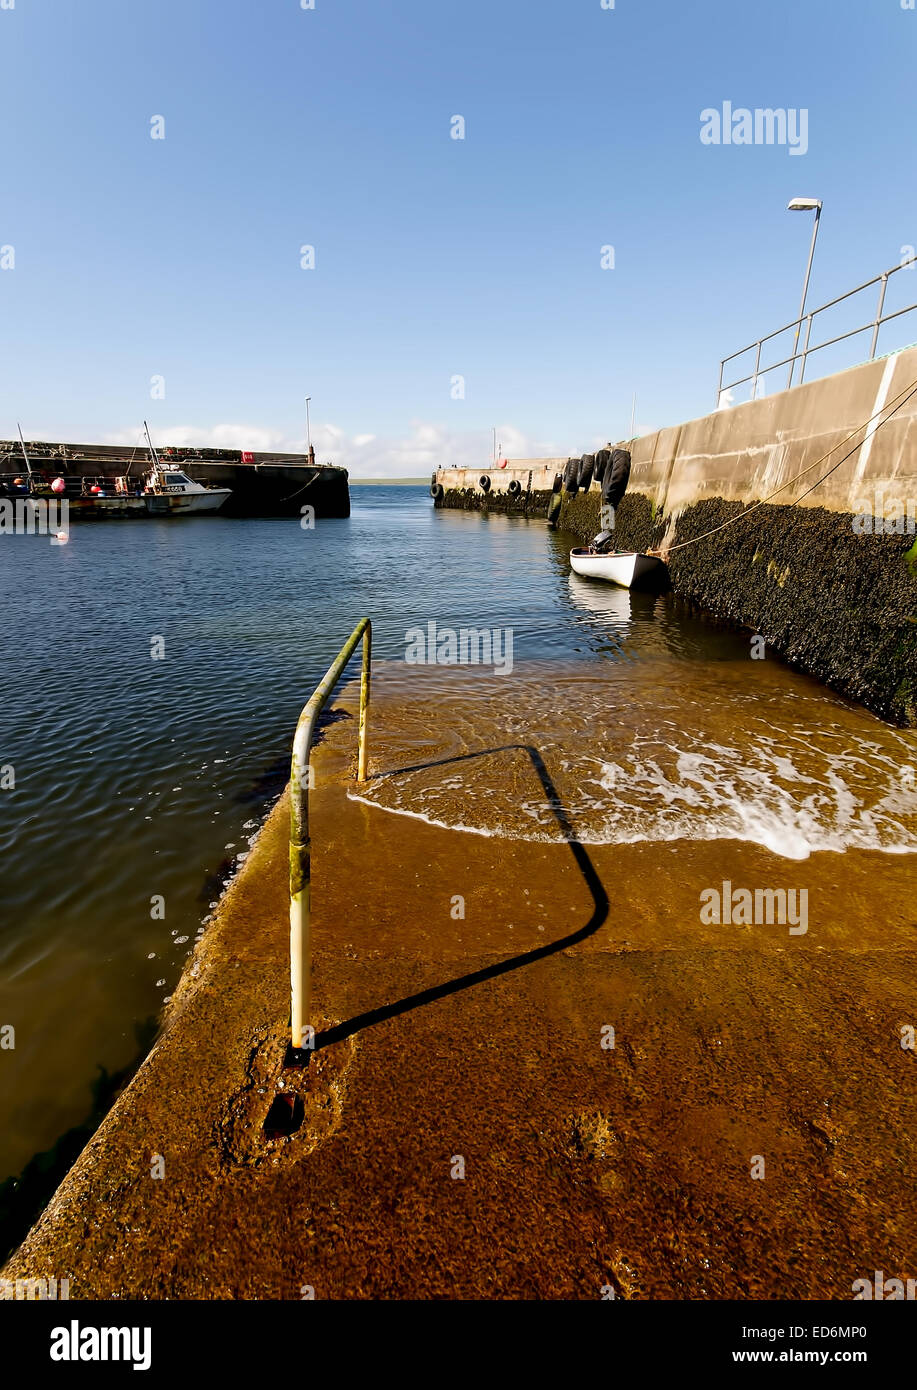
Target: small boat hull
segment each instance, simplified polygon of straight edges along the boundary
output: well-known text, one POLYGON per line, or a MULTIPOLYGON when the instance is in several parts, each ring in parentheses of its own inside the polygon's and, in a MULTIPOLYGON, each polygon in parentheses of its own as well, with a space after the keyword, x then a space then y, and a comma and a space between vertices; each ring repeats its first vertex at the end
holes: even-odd
POLYGON ((68 500, 69 514, 71 518, 95 519, 109 517, 134 517, 147 515, 147 509, 142 497, 115 496, 95 497, 81 496, 68 500))
POLYGON ((152 515, 169 515, 208 512, 217 511, 232 493, 230 489, 213 488, 197 493, 146 494, 144 499, 148 512, 152 515))
POLYGON ((597 553, 587 549, 573 549, 570 553, 571 566, 576 573, 586 577, 602 579, 628 589, 645 585, 650 586, 664 581, 666 568, 660 557, 637 553, 619 552, 597 553))

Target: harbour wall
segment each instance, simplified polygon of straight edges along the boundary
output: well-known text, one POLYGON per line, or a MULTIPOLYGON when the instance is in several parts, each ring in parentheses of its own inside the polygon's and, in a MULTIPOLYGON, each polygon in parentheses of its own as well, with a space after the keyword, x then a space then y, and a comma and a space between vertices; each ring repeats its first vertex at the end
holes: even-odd
MULTIPOLYGON (((159 450, 163 462, 176 463, 196 482, 231 488, 231 495, 220 511, 221 516, 299 516, 304 505, 313 505, 318 519, 350 516, 348 473, 344 467, 314 464, 314 455, 248 451, 244 462, 241 450, 176 448, 159 450)), ((119 445, 74 444, 25 441, 32 469, 50 478, 58 474, 68 479, 68 494, 78 495, 82 478, 112 477, 126 473, 139 479, 149 466, 147 450, 119 445)), ((25 471, 20 441, 0 441, 0 474, 25 471)))
MULTIPOLYGON (((793 664, 895 723, 917 725, 917 548, 914 535, 917 481, 917 347, 908 349, 821 380, 633 440, 630 485, 614 517, 616 547, 622 550, 665 550, 674 593, 745 627, 793 664), (736 520, 752 504, 760 504, 747 518, 736 520)), ((439 470, 435 480, 442 488, 436 506, 478 508, 547 516, 562 461, 549 459, 545 466, 488 470, 439 470), (486 494, 478 481, 485 471, 492 481, 486 494), (509 496, 510 479, 519 479, 520 492, 509 496)), ((600 489, 594 482, 587 491, 562 492, 557 525, 584 540, 600 531, 600 489)))

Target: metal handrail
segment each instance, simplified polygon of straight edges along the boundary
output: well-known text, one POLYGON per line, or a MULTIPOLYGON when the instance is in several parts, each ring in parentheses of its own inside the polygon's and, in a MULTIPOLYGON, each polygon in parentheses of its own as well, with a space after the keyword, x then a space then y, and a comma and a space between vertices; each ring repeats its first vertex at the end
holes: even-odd
POLYGON ((367 751, 367 711, 370 699, 371 663, 371 619, 362 618, 300 714, 293 742, 290 785, 290 967, 291 989, 291 1042, 294 1049, 310 1046, 315 1034, 308 1023, 311 999, 311 864, 308 805, 310 752, 317 719, 343 673, 359 641, 363 639, 359 726, 358 782, 366 781, 367 751))
POLYGON ((791 363, 790 386, 797 362, 801 359, 798 385, 804 381, 807 358, 813 353, 872 329, 873 333, 869 360, 875 360, 879 333, 882 325, 917 309, 917 303, 883 316, 888 281, 891 275, 917 263, 917 254, 870 280, 814 309, 807 314, 756 340, 747 346, 721 360, 717 401, 719 407, 724 392, 751 381, 753 399, 758 377, 791 363), (876 315, 869 322, 816 345, 810 346, 812 324, 818 315, 875 285, 880 286, 876 315), (764 344, 795 328, 797 332, 796 341, 803 322, 807 325, 803 349, 776 362, 761 366, 761 355, 764 344), (755 367, 751 374, 728 383, 723 383, 726 364, 749 352, 756 348, 755 367))

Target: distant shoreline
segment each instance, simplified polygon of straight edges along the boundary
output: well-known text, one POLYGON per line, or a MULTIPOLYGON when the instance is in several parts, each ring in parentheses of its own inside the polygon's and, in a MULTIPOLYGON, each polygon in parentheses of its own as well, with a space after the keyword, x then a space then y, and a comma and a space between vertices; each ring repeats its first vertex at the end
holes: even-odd
POLYGON ((367 486, 371 485, 388 486, 428 486, 428 477, 390 478, 356 478, 350 477, 348 481, 351 486, 367 486))

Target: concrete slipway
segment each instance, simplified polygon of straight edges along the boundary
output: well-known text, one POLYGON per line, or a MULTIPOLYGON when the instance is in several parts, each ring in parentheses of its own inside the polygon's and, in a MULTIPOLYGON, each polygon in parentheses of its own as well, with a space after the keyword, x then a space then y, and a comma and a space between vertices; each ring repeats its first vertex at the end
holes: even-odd
MULTIPOLYGON (((313 795, 316 1051, 306 1069, 283 1070, 288 1012, 287 799, 280 800, 188 966, 151 1053, 6 1269, 5 1277, 70 1277, 72 1298, 398 1298, 587 1298, 726 1298, 851 1297, 851 1281, 880 1267, 889 1275, 915 1274, 917 1135, 913 1056, 898 1045, 899 1024, 911 1016, 916 959, 908 856, 848 853, 841 886, 836 855, 814 855, 792 873, 821 906, 806 935, 792 937, 781 927, 732 930, 698 924, 698 888, 722 878, 762 884, 774 879, 774 858, 753 843, 592 845, 459 833, 353 799, 355 689, 347 686, 314 757, 318 785, 313 795), (291 1137, 265 1138, 263 1122, 279 1086, 303 1098, 304 1122, 291 1137), (766 1180, 751 1178, 755 1158, 765 1158, 766 1180)), ((552 801, 553 764, 481 722, 472 739, 431 731, 427 759, 476 758, 527 796, 552 801)), ((382 668, 372 715, 372 773, 397 769, 405 712, 396 676, 382 668)))

